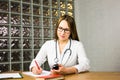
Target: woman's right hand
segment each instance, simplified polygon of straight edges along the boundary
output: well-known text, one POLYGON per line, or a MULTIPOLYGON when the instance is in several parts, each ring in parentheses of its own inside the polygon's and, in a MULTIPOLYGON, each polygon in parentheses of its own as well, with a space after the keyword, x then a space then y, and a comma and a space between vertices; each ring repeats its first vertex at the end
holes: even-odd
POLYGON ((33 66, 31 70, 33 74, 41 74, 42 73, 42 69, 41 66, 39 70, 35 65, 34 68, 33 66))

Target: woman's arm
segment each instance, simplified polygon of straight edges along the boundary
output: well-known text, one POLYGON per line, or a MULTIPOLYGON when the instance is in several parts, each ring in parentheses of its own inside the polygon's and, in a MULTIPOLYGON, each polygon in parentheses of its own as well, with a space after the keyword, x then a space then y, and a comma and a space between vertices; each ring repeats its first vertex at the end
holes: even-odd
POLYGON ((90 67, 89 62, 89 60, 86 55, 83 44, 80 42, 77 47, 77 52, 78 56, 77 60, 78 58, 77 62, 78 60, 78 64, 73 67, 76 67, 78 69, 78 73, 86 71, 88 71, 90 67))
POLYGON ((77 68, 73 67, 64 67, 64 66, 59 64, 59 70, 53 70, 55 69, 51 70, 52 75, 53 74, 63 74, 64 75, 69 74, 78 73, 78 72, 77 68))
POLYGON ((46 52, 46 42, 41 48, 38 53, 36 57, 35 56, 35 60, 34 58, 31 63, 29 68, 30 70, 31 71, 36 74, 40 74, 42 72, 42 68, 40 67, 46 60, 46 55, 47 57, 46 52), (36 60, 37 62, 37 63, 40 68, 40 71, 38 68, 35 62, 36 60))

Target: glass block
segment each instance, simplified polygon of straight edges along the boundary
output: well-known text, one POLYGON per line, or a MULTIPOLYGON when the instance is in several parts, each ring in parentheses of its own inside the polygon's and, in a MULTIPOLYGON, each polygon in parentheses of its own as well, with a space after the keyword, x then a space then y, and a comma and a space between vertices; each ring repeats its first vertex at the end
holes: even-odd
POLYGON ((20 43, 21 45, 20 40, 21 39, 13 38, 15 39, 11 39, 11 49, 20 49, 20 43))
POLYGON ((52 7, 54 8, 58 8, 58 0, 52 0, 52 7))
POLYGON ((51 39, 45 38, 44 37, 44 42, 42 43, 44 43, 49 40, 51 39))
POLYGON ((68 10, 73 10, 73 3, 72 2, 68 2, 67 5, 68 10))
POLYGON ((68 14, 68 15, 73 16, 73 12, 69 11, 68 14))
POLYGON ((21 71, 21 64, 19 63, 15 63, 11 65, 12 71, 21 71))
POLYGON ((5 51, 0 51, 0 62, 8 62, 10 57, 9 56, 9 52, 5 51))
POLYGON ((14 37, 19 37, 20 35, 20 26, 11 26, 11 36, 14 37))
POLYGON ((66 9, 66 5, 64 0, 60 0, 60 8, 62 9, 66 9))
POLYGON ((23 0, 21 1, 30 3, 32 1, 30 0, 23 0))
POLYGON ((22 34, 23 32, 23 37, 30 37, 31 35, 31 28, 27 27, 25 27, 24 26, 23 30, 22 34))
POLYGON ((73 2, 75 0, 67 0, 73 2))
POLYGON ((34 58, 35 58, 39 51, 40 50, 34 50, 34 58))
POLYGON ((30 26, 32 24, 31 21, 31 17, 29 16, 24 15, 22 20, 22 24, 25 25, 30 26))
POLYGON ((30 14, 31 12, 31 8, 29 4, 23 4, 22 11, 24 14, 30 14))
POLYGON ((9 71, 9 64, 0 64, 0 73, 3 72, 9 71))
POLYGON ((24 70, 25 71, 29 71, 30 61, 29 63, 25 63, 23 64, 24 70))
POLYGON ((42 40, 38 39, 34 39, 34 49, 40 49, 40 48, 42 45, 42 40))
POLYGON ((36 4, 40 4, 40 0, 33 0, 33 3, 36 4))
POLYGON ((33 51, 23 51, 23 60, 26 61, 32 60, 31 57, 32 52, 31 54, 31 52, 33 51))
POLYGON ((40 28, 34 28, 34 36, 35 38, 39 38, 42 37, 42 29, 40 28))
POLYGON ((4 25, 0 25, 0 37, 4 37, 8 36, 9 33, 8 32, 9 28, 8 30, 9 27, 4 25))
POLYGON ((36 26, 40 26, 40 18, 38 17, 33 17, 33 25, 36 26))
POLYGON ((43 5, 45 5, 49 6, 50 5, 49 0, 43 0, 43 5))
POLYGON ((41 14, 40 10, 40 6, 33 6, 33 14, 36 15, 40 15, 41 14))
POLYGON ((22 1, 20 0, 11 0, 14 1, 22 1))
POLYGON ((21 55, 20 51, 12 51, 11 54, 11 60, 12 62, 21 61, 21 55))
POLYGON ((7 39, 2 38, 1 40, 0 38, 0 49, 8 49, 9 44, 9 40, 7 39))
POLYGON ((8 1, 2 0, 0 2, 0 11, 8 11, 9 10, 9 6, 8 8, 9 4, 8 1))
POLYGON ((52 11, 52 15, 53 17, 57 17, 58 15, 58 11, 60 10, 56 9, 53 8, 52 11))
POLYGON ((61 10, 60 13, 61 16, 66 14, 66 11, 65 10, 61 10))
POLYGON ((48 16, 50 16, 50 11, 49 7, 43 7, 43 15, 47 17, 48 16))
POLYGON ((23 39, 23 49, 31 49, 31 39, 23 39))
POLYGON ((12 2, 11 3, 11 12, 15 12, 20 13, 21 12, 20 9, 21 11, 20 7, 20 3, 12 2))
POLYGON ((43 26, 45 27, 49 27, 50 25, 50 23, 51 19, 49 18, 43 18, 43 26))
POLYGON ((20 15, 12 14, 11 15, 11 24, 16 25, 20 25, 21 20, 20 15))
POLYGON ((50 38, 54 39, 55 29, 55 27, 53 27, 52 31, 51 29, 52 32, 51 33, 52 37, 50 38))
POLYGON ((7 13, 6 13, 0 13, 0 24, 8 24, 9 23, 8 18, 9 20, 8 15, 7 13))
POLYGON ((52 18, 52 23, 53 27, 56 27, 56 24, 58 20, 58 18, 52 18))
POLYGON ((51 34, 50 35, 51 32, 49 28, 44 28, 44 38, 50 38, 51 34))

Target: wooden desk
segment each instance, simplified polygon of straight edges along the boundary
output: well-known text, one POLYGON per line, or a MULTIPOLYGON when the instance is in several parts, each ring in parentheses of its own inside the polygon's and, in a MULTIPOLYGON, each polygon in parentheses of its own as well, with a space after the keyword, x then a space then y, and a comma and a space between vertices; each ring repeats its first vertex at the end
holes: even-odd
MULTIPOLYGON (((75 74, 67 75, 65 76, 65 80, 120 80, 120 72, 84 72, 86 73, 75 74)), ((24 78, 20 79, 7 79, 10 80, 35 80, 35 78, 27 75, 22 74, 24 78)))
POLYGON ((72 75, 67 75, 65 78, 65 80, 120 80, 120 72, 85 72, 87 73, 83 73, 72 75))

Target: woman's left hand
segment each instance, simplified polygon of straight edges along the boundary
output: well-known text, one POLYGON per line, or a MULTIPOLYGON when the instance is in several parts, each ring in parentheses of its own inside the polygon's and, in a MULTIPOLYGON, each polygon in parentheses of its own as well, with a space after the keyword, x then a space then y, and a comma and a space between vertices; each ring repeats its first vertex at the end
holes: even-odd
POLYGON ((62 66, 64 65, 58 64, 59 65, 59 69, 58 70, 52 69, 51 70, 51 74, 66 74, 66 67, 62 66))

